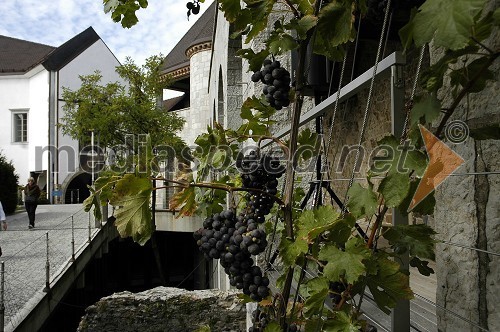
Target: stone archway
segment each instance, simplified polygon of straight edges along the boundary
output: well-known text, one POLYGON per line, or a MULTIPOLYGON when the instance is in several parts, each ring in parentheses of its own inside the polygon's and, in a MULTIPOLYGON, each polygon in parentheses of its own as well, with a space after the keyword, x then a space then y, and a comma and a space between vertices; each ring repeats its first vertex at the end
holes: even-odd
POLYGON ((61 200, 63 204, 75 204, 82 203, 86 198, 90 196, 90 192, 87 186, 91 184, 91 174, 83 171, 79 171, 72 176, 62 185, 63 193, 61 200))

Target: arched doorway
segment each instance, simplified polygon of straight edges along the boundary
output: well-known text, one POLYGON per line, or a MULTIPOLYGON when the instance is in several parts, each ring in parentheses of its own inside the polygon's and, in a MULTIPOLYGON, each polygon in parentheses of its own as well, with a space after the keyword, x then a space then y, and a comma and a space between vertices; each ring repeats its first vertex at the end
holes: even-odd
POLYGON ((91 184, 91 174, 83 172, 71 179, 65 190, 64 201, 65 204, 73 204, 82 203, 86 198, 90 196, 90 192, 87 186, 91 184))

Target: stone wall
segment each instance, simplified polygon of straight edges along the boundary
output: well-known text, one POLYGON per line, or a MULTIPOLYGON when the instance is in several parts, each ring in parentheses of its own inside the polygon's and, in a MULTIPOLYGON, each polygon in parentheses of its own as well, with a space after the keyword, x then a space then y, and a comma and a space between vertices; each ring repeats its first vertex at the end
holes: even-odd
POLYGON ((198 291, 188 291, 176 288, 159 287, 139 293, 122 292, 103 298, 95 304, 87 308, 77 330, 79 332, 101 331, 112 332, 130 332, 134 331, 149 332, 163 331, 168 332, 183 332, 196 331, 204 326, 209 326, 211 331, 242 332, 246 330, 246 306, 236 297, 239 293, 235 291, 202 290, 198 291))
MULTIPOLYGON (((436 189, 436 198, 435 221, 440 240, 447 241, 452 244, 438 244, 436 253, 437 259, 437 304, 490 331, 500 331, 500 309, 498 309, 498 297, 500 293, 500 256, 500 199, 500 177, 497 172, 500 168, 500 143, 499 139, 476 140, 470 137, 458 145, 448 141, 444 141, 467 162, 448 178, 436 189)), ((462 121, 472 129, 476 129, 489 125, 499 126, 499 109, 500 101, 498 80, 500 63, 496 61, 490 69, 494 74, 494 80, 488 82, 485 89, 479 93, 471 94, 463 100, 449 121, 462 121)), ((438 327, 440 331, 480 331, 477 327, 442 310, 438 310, 438 327)), ((452 101, 449 85, 446 81, 439 94, 443 101, 443 107, 449 106, 452 101)), ((483 43, 497 51, 500 46, 500 34, 497 29, 491 38, 483 43)), ((432 47, 431 52, 431 61, 436 62, 442 54, 442 50, 432 47)), ((491 8, 498 7, 498 1, 490 1, 491 8)))

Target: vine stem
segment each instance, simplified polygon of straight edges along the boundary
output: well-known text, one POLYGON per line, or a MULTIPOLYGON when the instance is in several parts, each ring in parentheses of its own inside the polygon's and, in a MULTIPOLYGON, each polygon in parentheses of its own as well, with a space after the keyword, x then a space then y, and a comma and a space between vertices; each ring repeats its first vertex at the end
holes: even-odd
POLYGON ((465 85, 453 102, 451 106, 450 106, 440 122, 438 128, 437 128, 434 136, 439 137, 443 130, 447 122, 458 106, 463 98, 466 96, 469 91, 488 68, 498 57, 500 54, 500 52, 495 52, 497 53, 491 54, 488 58, 488 60, 465 85))
MULTIPOLYGON (((283 211, 286 237, 294 240, 293 221, 293 200, 295 173, 295 169, 292 157, 295 153, 297 149, 298 133, 300 116, 303 103, 303 89, 305 85, 305 79, 304 70, 306 61, 307 49, 315 29, 310 29, 307 34, 306 38, 300 42, 298 50, 298 61, 296 73, 296 98, 293 105, 293 109, 290 127, 289 146, 289 156, 285 175, 284 202, 283 211)), ((288 299, 290 295, 293 278, 294 267, 290 266, 287 271, 285 281, 283 285, 282 295, 283 301, 278 311, 280 327, 285 329, 286 325, 286 315, 288 299)), ((315 1, 315 7, 314 14, 317 15, 320 9, 321 1, 315 1)))
POLYGON ((168 188, 181 188, 186 189, 192 187, 205 188, 222 190, 226 191, 230 193, 235 192, 242 191, 259 193, 267 196, 277 203, 282 207, 286 204, 279 197, 270 194, 264 190, 259 189, 255 188, 231 187, 231 186, 218 183, 190 183, 178 181, 162 178, 153 178, 156 180, 162 180, 166 182, 170 182, 178 185, 176 186, 165 186, 154 188, 153 190, 168 188))

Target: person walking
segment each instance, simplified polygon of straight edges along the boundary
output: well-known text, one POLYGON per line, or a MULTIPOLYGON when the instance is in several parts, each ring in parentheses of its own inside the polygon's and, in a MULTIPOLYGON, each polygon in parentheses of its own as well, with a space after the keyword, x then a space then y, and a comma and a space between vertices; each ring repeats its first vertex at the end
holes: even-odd
POLYGON ((24 190, 25 198, 25 206, 28 216, 29 220, 29 224, 28 228, 31 229, 35 227, 35 213, 38 203, 38 199, 40 195, 41 191, 39 187, 35 182, 34 178, 30 177, 28 180, 28 184, 26 185, 24 190))

